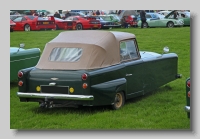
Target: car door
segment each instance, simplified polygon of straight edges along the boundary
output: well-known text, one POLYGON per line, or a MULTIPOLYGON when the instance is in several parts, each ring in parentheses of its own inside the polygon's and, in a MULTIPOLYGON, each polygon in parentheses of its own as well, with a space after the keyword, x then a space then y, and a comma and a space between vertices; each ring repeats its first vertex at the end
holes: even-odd
POLYGON ((130 40, 121 41, 120 44, 120 53, 121 61, 124 65, 125 64, 126 69, 126 73, 125 77, 127 81, 127 89, 126 87, 127 92, 127 96, 125 97, 129 98, 143 94, 143 75, 142 60, 140 60, 140 53, 139 55, 137 44, 135 39, 132 39, 130 40))
POLYGON ((24 26, 27 22, 26 18, 25 18, 22 16, 18 17, 17 18, 13 20, 16 24, 16 28, 15 26, 14 30, 24 30, 24 26))
POLYGON ((152 16, 147 18, 150 18, 150 22, 149 26, 152 27, 157 27, 159 24, 159 19, 156 15, 152 14, 149 16, 152 16))

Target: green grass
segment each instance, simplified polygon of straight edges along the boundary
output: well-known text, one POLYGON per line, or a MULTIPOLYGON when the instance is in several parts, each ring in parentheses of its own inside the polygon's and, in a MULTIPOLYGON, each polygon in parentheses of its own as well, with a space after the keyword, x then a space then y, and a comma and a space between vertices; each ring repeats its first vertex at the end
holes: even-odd
MULTIPOLYGON (((101 130, 129 130, 146 129, 155 130, 162 129, 166 130, 173 129, 190 129, 190 121, 187 117, 184 107, 186 105, 185 90, 185 81, 190 75, 190 27, 179 27, 177 28, 150 28, 146 29, 136 28, 120 29, 122 28, 112 30, 128 32, 135 34, 140 50, 144 50, 162 53, 163 46, 167 46, 170 48, 170 52, 174 52, 178 54, 179 58, 178 65, 178 72, 182 74, 182 78, 169 83, 146 95, 129 100, 125 104, 121 109, 116 111, 110 110, 108 106, 102 107, 93 107, 71 108, 40 109, 38 103, 29 102, 31 103, 20 102, 16 94, 18 90, 16 82, 10 83, 10 129, 53 129, 84 130, 94 129, 101 130)), ((45 44, 58 35, 61 31, 33 31, 29 32, 14 32, 10 33, 10 46, 17 46, 21 43, 25 43, 25 48, 33 48, 38 47, 43 51, 45 44)))

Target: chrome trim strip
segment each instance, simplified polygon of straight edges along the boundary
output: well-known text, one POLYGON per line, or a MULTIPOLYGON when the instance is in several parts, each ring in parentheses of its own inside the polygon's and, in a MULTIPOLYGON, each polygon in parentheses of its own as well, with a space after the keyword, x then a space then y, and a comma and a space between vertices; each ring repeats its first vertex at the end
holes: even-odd
POLYGON ((10 62, 14 62, 24 60, 36 58, 41 57, 39 56, 35 56, 37 57, 33 57, 22 59, 10 61, 10 62))
POLYGON ((57 99, 72 100, 94 100, 94 96, 92 95, 77 95, 61 94, 57 94, 41 93, 31 93, 17 92, 17 96, 19 97, 26 98, 44 98, 53 99, 57 99))
POLYGON ((185 106, 185 110, 186 112, 190 112, 190 106, 185 106))

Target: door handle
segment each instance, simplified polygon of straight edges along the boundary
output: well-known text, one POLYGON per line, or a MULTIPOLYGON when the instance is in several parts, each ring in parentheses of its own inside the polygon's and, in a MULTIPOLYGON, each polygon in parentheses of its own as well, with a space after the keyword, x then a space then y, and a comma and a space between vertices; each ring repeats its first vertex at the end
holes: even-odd
POLYGON ((126 74, 126 76, 132 76, 132 74, 126 74))

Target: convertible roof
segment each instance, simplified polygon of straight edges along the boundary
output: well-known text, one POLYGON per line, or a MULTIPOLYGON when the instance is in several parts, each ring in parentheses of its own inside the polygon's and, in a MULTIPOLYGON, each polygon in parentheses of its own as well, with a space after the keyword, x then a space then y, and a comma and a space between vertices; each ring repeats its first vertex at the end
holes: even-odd
POLYGON ((120 63, 120 51, 119 47, 120 41, 128 39, 132 39, 135 38, 135 35, 130 33, 122 32, 94 30, 78 30, 76 31, 69 31, 61 32, 59 35, 49 42, 46 45, 39 61, 36 67, 42 69, 58 69, 62 70, 64 69, 71 70, 86 69, 90 69, 101 68, 120 63), (55 62, 49 61, 49 58, 50 54, 55 47, 60 47, 69 48, 67 47, 76 48, 82 48, 83 50, 82 55, 79 61, 73 62, 55 62))

